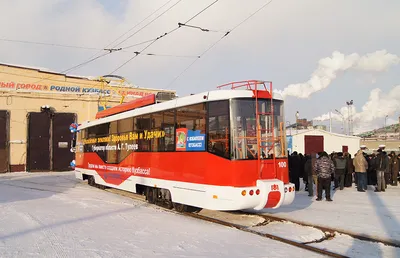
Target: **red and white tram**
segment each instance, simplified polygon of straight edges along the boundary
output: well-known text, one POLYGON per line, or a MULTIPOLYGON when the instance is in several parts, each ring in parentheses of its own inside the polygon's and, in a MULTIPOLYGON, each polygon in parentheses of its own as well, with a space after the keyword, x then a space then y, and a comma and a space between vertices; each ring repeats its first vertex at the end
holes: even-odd
POLYGON ((162 204, 180 211, 197 211, 203 208, 214 210, 239 210, 275 208, 292 203, 295 195, 294 185, 289 182, 284 111, 284 104, 282 98, 272 91, 272 83, 253 80, 222 85, 216 90, 169 100, 158 104, 156 95, 151 95, 101 111, 96 115, 96 119, 79 126, 76 141, 75 176, 82 180, 88 180, 89 184, 115 188, 145 195, 149 202, 162 204))

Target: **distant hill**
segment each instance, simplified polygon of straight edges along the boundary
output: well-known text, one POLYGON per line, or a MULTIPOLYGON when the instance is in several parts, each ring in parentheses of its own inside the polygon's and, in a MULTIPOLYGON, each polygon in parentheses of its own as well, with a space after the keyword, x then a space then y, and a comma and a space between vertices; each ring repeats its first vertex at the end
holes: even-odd
POLYGON ((385 134, 398 134, 400 131, 400 124, 398 123, 399 124, 394 124, 379 128, 374 130, 361 133, 356 136, 363 137, 378 137, 385 134))

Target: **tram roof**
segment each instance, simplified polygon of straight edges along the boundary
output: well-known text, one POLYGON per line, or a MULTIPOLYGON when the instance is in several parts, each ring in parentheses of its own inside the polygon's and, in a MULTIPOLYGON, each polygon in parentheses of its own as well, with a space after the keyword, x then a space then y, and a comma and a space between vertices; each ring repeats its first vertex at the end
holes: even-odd
MULTIPOLYGON (((209 91, 177 98, 163 102, 150 105, 138 108, 95 120, 89 121, 80 125, 78 129, 82 129, 100 124, 106 123, 131 117, 157 112, 167 110, 186 106, 196 104, 220 100, 225 100, 235 98, 253 98, 253 91, 249 90, 212 90, 214 91, 209 91)), ((273 92, 273 100, 284 100, 281 94, 277 92, 273 92)))

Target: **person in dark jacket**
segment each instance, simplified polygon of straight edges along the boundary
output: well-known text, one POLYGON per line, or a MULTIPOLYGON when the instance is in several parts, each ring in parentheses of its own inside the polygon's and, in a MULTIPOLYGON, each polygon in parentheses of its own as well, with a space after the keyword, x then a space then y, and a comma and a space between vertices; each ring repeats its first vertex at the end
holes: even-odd
POLYGON ((318 201, 322 200, 322 191, 324 188, 325 192, 326 200, 328 201, 332 201, 331 196, 331 176, 335 171, 335 167, 333 161, 331 160, 326 152, 322 152, 319 159, 317 159, 314 165, 314 169, 318 177, 318 184, 317 189, 318 195, 316 200, 318 201))
POLYGON ((367 181, 368 185, 376 185, 377 183, 376 172, 375 165, 374 167, 376 155, 374 153, 370 155, 368 161, 369 166, 367 173, 368 179, 367 181))
POLYGON ((350 153, 346 152, 345 155, 344 154, 347 164, 347 169, 345 173, 344 187, 352 187, 353 180, 353 176, 354 168, 351 155, 350 153))
POLYGON ((297 153, 295 150, 289 158, 290 159, 289 166, 289 170, 290 182, 295 184, 295 190, 298 191, 299 191, 300 187, 300 179, 299 181, 300 175, 301 161, 300 157, 297 153))
POLYGON ((377 186, 375 192, 385 191, 385 179, 384 175, 387 170, 388 170, 389 166, 389 161, 387 155, 381 150, 383 149, 378 149, 378 154, 375 159, 374 165, 377 173, 377 186))
POLYGON ((313 179, 312 174, 313 176, 312 158, 311 155, 306 155, 306 161, 304 167, 305 174, 308 176, 303 179, 307 179, 307 186, 308 196, 313 196, 313 179))
POLYGON ((388 184, 390 184, 391 180, 391 165, 390 167, 391 158, 387 153, 386 151, 381 152, 387 157, 387 167, 384 173, 385 182, 384 186, 385 184, 385 189, 386 189, 388 184))
POLYGON ((390 165, 392 169, 392 184, 393 186, 397 186, 397 181, 399 174, 400 167, 399 164, 399 158, 393 150, 390 154, 392 155, 392 159, 390 161, 390 165))
POLYGON ((334 181, 335 189, 340 187, 340 190, 343 190, 344 186, 344 179, 347 169, 347 160, 343 157, 343 153, 341 152, 339 152, 334 160, 335 170, 335 176, 334 181))

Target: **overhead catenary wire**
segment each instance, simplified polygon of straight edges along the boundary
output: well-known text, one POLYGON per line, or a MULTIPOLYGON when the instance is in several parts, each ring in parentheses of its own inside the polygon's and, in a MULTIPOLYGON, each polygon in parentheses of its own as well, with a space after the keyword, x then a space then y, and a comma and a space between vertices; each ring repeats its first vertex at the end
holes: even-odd
MULTIPOLYGON (((123 67, 139 55, 138 53, 141 53, 155 43, 155 42, 164 37, 171 34, 181 28, 181 26, 178 26, 172 30, 163 34, 152 41, 145 47, 144 48, 129 59, 115 69, 109 74, 113 74, 114 73, 123 67)), ((189 22, 195 18, 209 8, 219 1, 220 0, 215 0, 210 4, 197 13, 188 20, 185 23, 185 24, 189 22)))
MULTIPOLYGON (((145 18, 131 28, 112 42, 108 44, 102 49, 95 54, 93 55, 85 61, 65 70, 59 73, 62 73, 60 74, 66 73, 90 63, 98 59, 117 51, 121 51, 123 49, 119 49, 111 48, 107 49, 109 46, 125 35, 135 28, 140 24, 150 17, 165 6, 166 5, 172 1, 173 0, 169 0, 164 4, 160 7, 158 8, 145 18), (104 51, 109 51, 106 53, 104 53, 100 55, 99 54, 104 51)), ((47 78, 44 78, 36 82, 35 83, 35 84, 47 79, 48 79, 54 76, 54 75, 51 76, 47 78)))
MULTIPOLYGON (((150 14, 145 18, 143 19, 138 23, 132 27, 127 31, 113 41, 105 47, 108 47, 114 43, 127 34, 138 26, 143 22, 153 15, 168 4, 174 0, 169 0, 150 14)), ((115 46, 116 48, 120 43, 115 46)))
POLYGON ((54 43, 39 42, 35 41, 21 40, 12 39, 0 38, 0 41, 11 42, 17 43, 32 44, 50 46, 59 47, 72 48, 90 50, 103 50, 103 49, 92 47, 79 46, 73 45, 69 45, 54 43))
POLYGON ((184 23, 178 23, 178 26, 182 27, 183 26, 190 28, 193 28, 198 29, 205 32, 211 32, 222 33, 226 33, 226 31, 221 31, 209 29, 198 26, 186 24, 184 23))
POLYGON ((250 19, 252 17, 269 5, 273 0, 270 0, 267 2, 246 18, 230 30, 225 33, 222 37, 215 42, 200 55, 200 58, 196 59, 191 63, 166 86, 165 89, 167 89, 178 79, 188 70, 203 56, 214 47, 223 39, 227 36, 233 31, 250 19))
POLYGON ((171 6, 166 10, 157 16, 145 25, 138 30, 136 31, 132 34, 127 37, 127 38, 120 42, 116 45, 113 47, 117 47, 126 41, 131 38, 138 33, 144 29, 158 19, 173 8, 174 7, 182 1, 183 0, 178 0, 176 3, 171 6))
MULTIPOLYGON (((110 52, 117 51, 125 52, 130 53, 136 53, 139 51, 127 51, 121 48, 116 49, 114 48, 106 49, 108 48, 102 49, 91 47, 83 47, 70 45, 66 45, 51 43, 40 42, 28 41, 21 40, 3 39, 0 38, 0 41, 4 40, 5 41, 16 42, 20 43, 35 44, 53 46, 59 47, 74 48, 92 50, 102 50, 110 52)), ((143 55, 155 56, 176 57, 192 58, 196 58, 199 56, 188 56, 163 54, 151 53, 140 53, 143 55)), ((97 56, 90 59, 79 65, 75 65, 74 67, 69 68, 69 70, 82 66, 86 63, 87 63, 91 60, 93 61, 101 57, 97 56)), ((130 46, 131 47, 140 45, 155 40, 153 39, 147 41, 130 46)))
MULTIPOLYGON (((158 8, 146 17, 132 27, 127 31, 118 37, 113 41, 105 46, 103 49, 95 54, 88 59, 90 59, 94 58, 96 56, 102 52, 102 51, 103 50, 109 47, 114 43, 127 34, 138 26, 143 22, 165 6, 173 0, 170 0, 158 8)), ((119 45, 112 47, 115 48, 119 45)))

